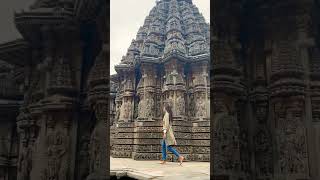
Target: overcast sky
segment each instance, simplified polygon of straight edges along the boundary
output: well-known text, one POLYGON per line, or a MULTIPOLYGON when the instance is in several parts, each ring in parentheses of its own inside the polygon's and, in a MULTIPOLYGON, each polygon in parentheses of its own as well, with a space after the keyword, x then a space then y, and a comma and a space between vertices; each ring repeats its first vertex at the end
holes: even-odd
MULTIPOLYGON (((110 67, 110 73, 113 74, 115 73, 114 66, 120 63, 122 57, 126 54, 127 50, 133 38, 134 40, 140 26, 142 26, 146 17, 149 13, 152 8, 156 5, 156 0, 111 0, 110 5, 110 67)), ((199 10, 203 15, 208 24, 210 20, 210 0, 193 0, 193 3, 197 6, 199 10)))
MULTIPOLYGON (((111 55, 110 64, 110 73, 115 74, 114 65, 119 64, 122 56, 126 54, 127 49, 132 41, 135 37, 140 26, 142 26, 146 17, 149 13, 152 8, 156 5, 156 0, 111 0, 110 5, 110 29, 110 51, 111 49, 110 57, 111 55)), ((0 11, 0 24, 1 28, 0 39, 0 43, 14 40, 17 38, 21 37, 21 36, 16 29, 14 24, 14 20, 13 16, 15 11, 19 11, 23 9, 27 9, 35 0, 1 0, 0 11)), ((193 2, 199 9, 200 13, 202 13, 208 23, 210 20, 210 0, 193 0, 193 2)))

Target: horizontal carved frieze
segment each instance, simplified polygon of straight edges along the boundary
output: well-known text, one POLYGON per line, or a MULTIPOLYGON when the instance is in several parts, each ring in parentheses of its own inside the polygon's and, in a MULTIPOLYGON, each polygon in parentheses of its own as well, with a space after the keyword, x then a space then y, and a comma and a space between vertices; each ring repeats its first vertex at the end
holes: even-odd
POLYGON ((117 140, 113 141, 113 144, 118 144, 129 145, 133 144, 133 139, 115 139, 117 140))
POLYGON ((210 145, 208 148, 207 146, 205 147, 197 146, 199 147, 193 147, 193 153, 196 154, 206 154, 210 153, 210 145))
POLYGON ((191 160, 196 161, 203 161, 207 162, 210 161, 210 154, 193 154, 192 157, 193 155, 193 159, 191 160))
POLYGON ((136 127, 134 130, 134 132, 161 132, 162 131, 162 127, 136 127))
POLYGON ((192 139, 210 139, 210 133, 195 133, 193 134, 192 135, 192 139))
POLYGON ((117 151, 111 151, 111 157, 118 158, 131 158, 132 154, 131 152, 117 151))
POLYGON ((210 127, 193 127, 192 130, 193 133, 202 132, 210 132, 210 127))
POLYGON ((210 140, 191 140, 191 144, 194 146, 210 146, 210 140))
POLYGON ((111 147, 112 151, 125 151, 132 152, 133 150, 133 145, 114 145, 111 147))

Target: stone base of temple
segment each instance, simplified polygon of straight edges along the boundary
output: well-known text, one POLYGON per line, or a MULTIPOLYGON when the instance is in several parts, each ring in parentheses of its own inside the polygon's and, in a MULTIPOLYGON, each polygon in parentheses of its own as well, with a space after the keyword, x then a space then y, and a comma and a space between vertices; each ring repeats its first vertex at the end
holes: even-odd
MULTIPOLYGON (((160 120, 153 121, 119 122, 111 128, 111 156, 115 158, 121 158, 125 157, 134 159, 135 160, 161 160, 162 121, 160 120)), ((204 161, 206 162, 210 161, 210 122, 197 122, 185 121, 178 117, 174 117, 172 123, 173 130, 178 144, 175 148, 184 156, 186 161, 204 161)), ((177 158, 168 151, 167 161, 176 161, 177 158)))

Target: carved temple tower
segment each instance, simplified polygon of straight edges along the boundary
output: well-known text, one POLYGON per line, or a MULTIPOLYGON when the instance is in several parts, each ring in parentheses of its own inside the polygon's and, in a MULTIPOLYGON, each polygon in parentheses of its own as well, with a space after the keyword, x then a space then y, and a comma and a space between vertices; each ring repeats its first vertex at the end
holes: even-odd
POLYGON ((209 91, 210 87, 209 72, 210 61, 209 26, 205 20, 191 0, 161 0, 156 2, 156 6, 152 9, 146 18, 143 26, 139 28, 136 38, 132 41, 127 53, 122 59, 120 64, 115 67, 118 87, 114 103, 115 118, 112 127, 112 137, 111 157, 129 157, 138 160, 160 159, 161 126, 163 114, 163 102, 169 102, 173 108, 173 127, 178 145, 178 150, 185 155, 187 160, 196 161, 209 161, 210 143, 210 109, 209 102, 210 95, 209 91))

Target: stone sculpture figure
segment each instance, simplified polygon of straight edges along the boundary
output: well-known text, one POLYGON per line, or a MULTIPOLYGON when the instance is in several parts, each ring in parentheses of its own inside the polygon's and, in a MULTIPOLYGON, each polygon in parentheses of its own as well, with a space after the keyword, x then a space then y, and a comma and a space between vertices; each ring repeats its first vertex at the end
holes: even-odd
POLYGON ((129 90, 133 89, 132 82, 129 78, 125 83, 125 89, 128 90, 129 90))
POLYGON ((240 134, 238 125, 237 121, 234 116, 230 115, 230 111, 224 103, 221 104, 219 103, 220 108, 214 119, 215 119, 214 126, 215 141, 214 147, 216 147, 214 153, 214 158, 217 159, 214 165, 215 168, 218 173, 224 173, 230 171, 238 171, 240 168, 240 140, 239 136, 240 134))
POLYGON ((302 111, 301 107, 303 107, 301 103, 297 101, 291 103, 286 105, 287 109, 286 109, 284 118, 278 118, 280 127, 278 136, 279 140, 280 154, 280 172, 287 174, 303 174, 307 172, 308 168, 306 160, 308 157, 306 148, 306 144, 305 129, 302 125, 301 119, 302 111))
POLYGON ((64 133, 60 130, 57 130, 51 138, 52 142, 49 141, 48 154, 48 179, 51 180, 67 180, 68 178, 68 161, 67 157, 68 149, 68 135, 64 133))
POLYGON ((90 143, 90 148, 89 153, 90 159, 89 168, 89 172, 94 172, 95 170, 100 168, 101 161, 104 160, 101 157, 101 149, 100 136, 98 131, 97 128, 95 128, 91 136, 90 143))
POLYGON ((190 116, 194 117, 195 116, 195 112, 196 108, 195 110, 194 98, 194 94, 192 94, 190 95, 189 108, 189 112, 190 116))
POLYGON ((179 115, 183 115, 181 116, 185 115, 185 101, 183 95, 178 95, 176 102, 177 102, 177 114, 179 115))
POLYGON ((153 97, 147 97, 145 106, 146 110, 146 114, 149 119, 150 116, 150 118, 154 116, 154 101, 153 97))
POLYGON ((202 95, 201 95, 198 101, 198 104, 196 106, 196 117, 203 117, 201 118, 205 117, 206 113, 206 107, 205 100, 202 95))
POLYGON ((143 110, 144 106, 144 99, 140 99, 139 103, 138 104, 138 117, 144 117, 144 112, 146 111, 143 110))
POLYGON ((125 109, 125 102, 123 102, 120 107, 119 114, 119 119, 122 120, 123 120, 124 116, 125 111, 124 113, 125 109))
POLYGON ((32 167, 32 151, 30 147, 28 146, 26 142, 23 142, 23 148, 22 148, 19 156, 18 165, 18 175, 17 180, 30 180, 30 174, 32 167))
POLYGON ((131 119, 130 118, 132 114, 131 103, 132 102, 128 99, 126 99, 122 105, 121 107, 120 114, 120 119, 125 120, 131 119))

